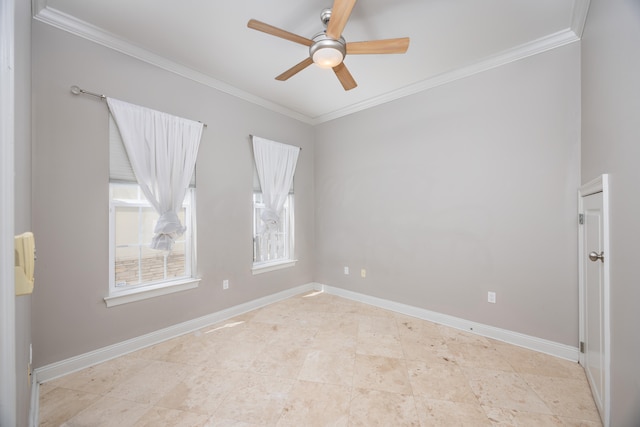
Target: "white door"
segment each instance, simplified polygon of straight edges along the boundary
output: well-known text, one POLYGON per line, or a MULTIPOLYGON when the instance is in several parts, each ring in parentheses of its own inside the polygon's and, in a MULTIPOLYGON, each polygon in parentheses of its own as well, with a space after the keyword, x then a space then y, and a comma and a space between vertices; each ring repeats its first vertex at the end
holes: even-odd
POLYGON ((608 425, 609 392, 608 388, 609 338, 609 313, 608 309, 609 297, 608 268, 609 264, 608 241, 608 213, 606 209, 606 195, 602 189, 590 187, 590 191, 581 192, 581 242, 580 255, 581 259, 580 310, 581 323, 580 328, 580 363, 584 368, 591 387, 594 398, 604 424, 608 425))

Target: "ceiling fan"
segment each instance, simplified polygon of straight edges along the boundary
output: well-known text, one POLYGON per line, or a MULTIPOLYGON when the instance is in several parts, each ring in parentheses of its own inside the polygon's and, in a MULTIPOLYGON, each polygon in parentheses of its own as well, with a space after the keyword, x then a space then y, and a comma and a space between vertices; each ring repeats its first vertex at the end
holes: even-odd
POLYGON ((326 29, 318 33, 311 39, 306 38, 259 21, 252 19, 246 24, 249 28, 304 45, 309 47, 309 57, 277 76, 276 80, 285 81, 310 65, 314 63, 322 68, 332 68, 345 90, 356 88, 357 84, 345 65, 343 61, 346 54, 388 54, 405 53, 409 46, 409 37, 379 40, 354 42, 347 43, 343 37, 342 33, 357 0, 334 0, 333 7, 329 9, 324 9, 321 13, 321 20, 326 29))

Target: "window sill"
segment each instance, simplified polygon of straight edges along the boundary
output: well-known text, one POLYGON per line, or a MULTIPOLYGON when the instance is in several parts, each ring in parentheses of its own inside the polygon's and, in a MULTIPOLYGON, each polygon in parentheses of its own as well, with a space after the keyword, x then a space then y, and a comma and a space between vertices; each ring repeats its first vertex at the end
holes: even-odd
POLYGON ((295 266, 297 260, 284 260, 286 261, 281 261, 270 263, 266 263, 254 264, 252 268, 252 274, 255 275, 269 272, 295 266))
POLYGON ((156 285, 118 292, 117 294, 110 295, 104 298, 105 303, 107 307, 111 307, 160 296, 195 288, 197 288, 201 279, 199 278, 188 278, 184 279, 162 283, 156 285))

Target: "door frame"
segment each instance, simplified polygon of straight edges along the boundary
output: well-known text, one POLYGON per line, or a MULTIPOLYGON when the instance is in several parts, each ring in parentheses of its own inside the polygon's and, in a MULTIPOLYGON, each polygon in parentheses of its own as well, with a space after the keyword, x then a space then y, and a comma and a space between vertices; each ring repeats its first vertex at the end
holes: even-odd
MULTIPOLYGON (((604 174, 580 187, 578 194, 578 208, 579 214, 584 214, 583 199, 590 195, 602 192, 603 200, 602 212, 603 228, 603 234, 602 249, 604 253, 603 272, 603 297, 604 305, 603 309, 604 335, 604 394, 602 403, 604 414, 601 415, 604 427, 609 427, 610 423, 611 392, 610 385, 611 378, 610 361, 611 338, 610 323, 610 264, 611 260, 610 241, 609 182, 609 174, 604 174)), ((578 261, 579 271, 579 342, 584 342, 585 336, 584 324, 585 320, 585 279, 584 275, 586 255, 584 247, 584 225, 579 225, 578 239, 579 249, 579 257, 578 261)), ((585 358, 584 353, 579 353, 579 362, 584 367, 585 358)))
POLYGON ((0 357, 0 425, 15 426, 17 421, 15 328, 14 246, 14 116, 15 112, 14 97, 14 50, 15 20, 15 0, 1 0, 0 5, 0 91, 2 95, 0 99, 0 198, 2 202, 0 206, 0 346, 2 350, 0 357))

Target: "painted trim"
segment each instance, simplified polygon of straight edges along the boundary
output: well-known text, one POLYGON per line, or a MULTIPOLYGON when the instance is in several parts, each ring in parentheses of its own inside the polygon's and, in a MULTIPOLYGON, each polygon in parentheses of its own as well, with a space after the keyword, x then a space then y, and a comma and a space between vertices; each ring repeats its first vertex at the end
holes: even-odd
POLYGON ((267 263, 255 264, 252 268, 252 274, 256 275, 287 268, 292 267, 296 265, 297 260, 287 260, 285 261, 281 261, 273 263, 267 263))
POLYGON ((417 307, 391 301, 325 285, 320 285, 322 290, 327 293, 378 307, 421 319, 429 321, 482 336, 547 354, 557 357, 577 362, 579 352, 578 348, 539 338, 459 318, 417 307))
POLYGON ((572 23, 571 28, 578 38, 582 38, 583 33, 590 5, 590 0, 574 0, 572 11, 572 23))
POLYGON ((187 290, 197 288, 201 279, 199 278, 188 278, 186 279, 178 280, 167 282, 163 282, 156 285, 146 286, 120 293, 116 293, 103 298, 107 307, 111 307, 165 295, 187 290))
POLYGON ((578 41, 582 33, 589 5, 589 0, 574 0, 571 28, 566 29, 486 58, 472 65, 441 74, 380 96, 375 97, 323 115, 311 117, 249 93, 185 66, 134 45, 130 42, 100 28, 50 7, 47 0, 32 0, 34 19, 106 47, 117 51, 194 81, 292 118, 311 125, 316 125, 433 88, 494 68, 553 49, 578 41))
POLYGON ((175 325, 147 334, 105 347, 58 362, 35 369, 34 373, 35 383, 39 384, 124 355, 141 349, 212 325, 219 322, 277 302, 303 293, 317 289, 317 285, 313 282, 254 300, 198 318, 175 325))
MULTIPOLYGON (((584 214, 583 198, 599 192, 603 193, 603 251, 605 255, 603 270, 604 279, 603 288, 604 310, 603 317, 605 333, 604 352, 604 393, 603 400, 604 414, 601 414, 604 427, 609 427, 611 418, 611 349, 610 294, 610 274, 611 252, 610 237, 609 233, 610 225, 609 199, 610 195, 608 174, 603 174, 580 187, 578 194, 578 214, 584 214)), ((579 341, 584 341, 584 302, 584 293, 585 279, 584 272, 586 255, 584 251, 584 237, 579 225, 578 237, 579 299, 579 341)), ((584 356, 579 353, 579 362, 584 365, 584 356)))
POLYGON ((30 406, 30 410, 28 422, 29 422, 29 427, 39 427, 39 384, 32 379, 31 389, 30 406))
POLYGON ((484 59, 469 66, 449 71, 389 93, 360 102, 339 110, 314 118, 311 124, 315 125, 332 120, 379 105, 443 85, 504 65, 575 42, 579 40, 573 31, 567 29, 502 52, 484 59))
POLYGON ((0 350, 0 426, 15 426, 18 418, 17 408, 16 337, 14 258, 14 234, 15 230, 14 217, 14 177, 15 159, 14 155, 15 133, 15 54, 15 0, 0 1, 0 94, 0 165, 0 235, 0 350))
POLYGON ((256 96, 178 63, 134 45, 130 42, 100 28, 57 10, 46 5, 46 1, 36 0, 34 4, 34 19, 111 49, 191 80, 241 99, 303 122, 310 124, 310 118, 307 116, 260 97, 256 96))

